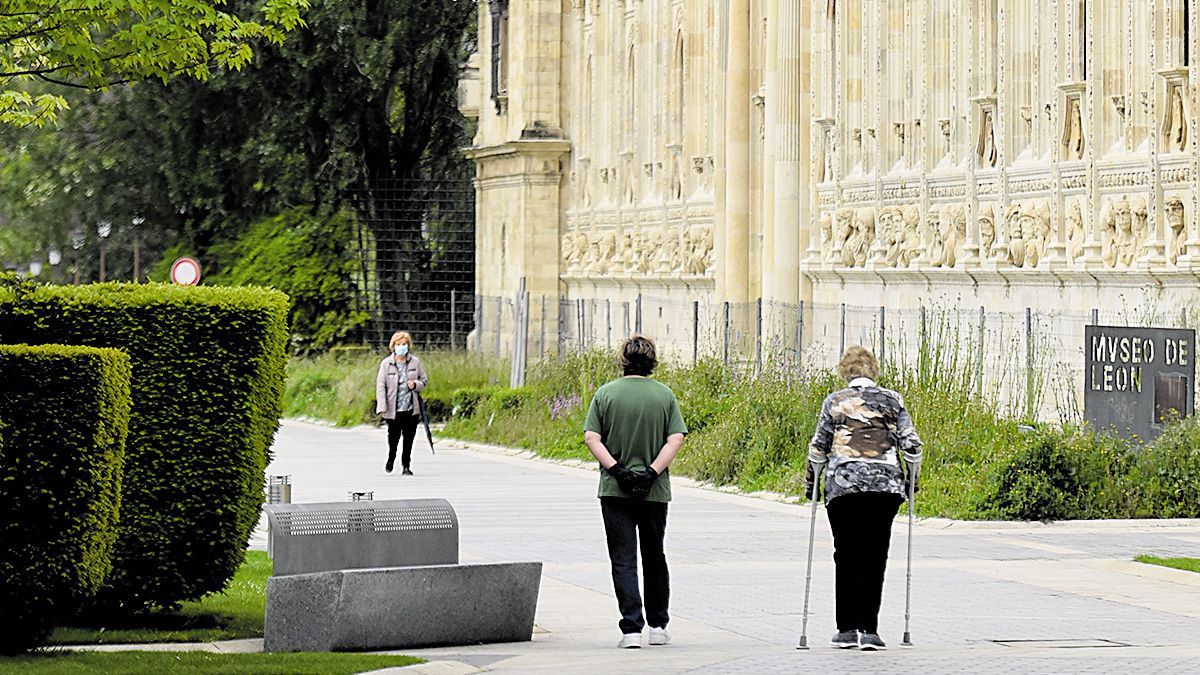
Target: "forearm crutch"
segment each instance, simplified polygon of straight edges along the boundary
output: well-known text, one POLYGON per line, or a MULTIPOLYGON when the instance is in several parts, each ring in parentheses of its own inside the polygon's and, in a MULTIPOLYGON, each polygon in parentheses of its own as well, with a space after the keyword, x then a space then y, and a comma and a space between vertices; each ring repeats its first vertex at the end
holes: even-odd
POLYGON ((910 630, 911 584, 912 575, 911 570, 915 491, 915 487, 919 473, 920 463, 909 462, 909 471, 911 478, 908 482, 908 520, 907 543, 906 584, 905 609, 905 624, 901 646, 912 646, 910 630))
POLYGON ((802 631, 797 649, 804 650, 809 649, 807 642, 807 623, 809 611, 809 602, 811 585, 813 554, 815 535, 815 526, 818 502, 820 493, 821 479, 824 472, 824 463, 817 464, 813 463, 814 477, 811 504, 810 534, 809 539, 803 608, 802 631))

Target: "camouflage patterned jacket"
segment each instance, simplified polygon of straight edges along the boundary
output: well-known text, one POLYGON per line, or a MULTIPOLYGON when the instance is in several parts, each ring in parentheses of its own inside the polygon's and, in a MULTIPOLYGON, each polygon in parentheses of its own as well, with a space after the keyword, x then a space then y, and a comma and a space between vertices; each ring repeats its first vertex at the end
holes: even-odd
POLYGON ((899 460, 899 453, 903 452, 907 460, 920 461, 922 443, 898 392, 879 387, 869 378, 857 378, 845 389, 833 393, 824 400, 819 420, 809 448, 809 460, 815 463, 827 463, 825 478, 826 503, 844 494, 867 492, 888 492, 906 496, 907 491, 903 469, 899 460))

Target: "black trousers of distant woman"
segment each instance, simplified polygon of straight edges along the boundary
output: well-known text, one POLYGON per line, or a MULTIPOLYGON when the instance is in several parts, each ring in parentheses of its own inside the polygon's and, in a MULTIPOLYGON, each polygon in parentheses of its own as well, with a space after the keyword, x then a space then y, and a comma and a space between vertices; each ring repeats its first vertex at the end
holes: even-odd
POLYGON ((388 430, 388 445, 389 453, 386 468, 390 473, 393 469, 399 442, 402 436, 403 442, 401 460, 402 469, 406 470, 410 469, 411 453, 420 417, 409 411, 397 412, 396 418, 387 420, 388 430))

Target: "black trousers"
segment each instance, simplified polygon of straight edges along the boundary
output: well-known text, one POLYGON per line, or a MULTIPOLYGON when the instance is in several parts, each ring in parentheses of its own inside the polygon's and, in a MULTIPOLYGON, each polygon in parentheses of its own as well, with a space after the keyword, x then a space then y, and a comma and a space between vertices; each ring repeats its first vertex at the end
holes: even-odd
POLYGON ((664 543, 667 515, 667 503, 617 497, 604 497, 600 499, 615 592, 622 618, 619 623, 622 633, 640 633, 648 621, 650 627, 665 628, 669 620, 669 573, 664 551, 664 543), (638 582, 638 557, 639 541, 642 558, 643 578, 645 593, 645 618, 643 618, 643 601, 638 582))
POLYGON ((388 465, 393 466, 396 457, 398 442, 403 436, 403 449, 401 458, 402 468, 409 468, 411 459, 411 452, 420 418, 408 412, 398 412, 396 418, 387 420, 388 428, 388 465))
POLYGON ((903 499, 900 495, 878 492, 842 495, 830 501, 826 508, 834 539, 834 556, 836 572, 836 618, 838 631, 860 630, 869 633, 877 633, 879 612, 893 520, 903 499))

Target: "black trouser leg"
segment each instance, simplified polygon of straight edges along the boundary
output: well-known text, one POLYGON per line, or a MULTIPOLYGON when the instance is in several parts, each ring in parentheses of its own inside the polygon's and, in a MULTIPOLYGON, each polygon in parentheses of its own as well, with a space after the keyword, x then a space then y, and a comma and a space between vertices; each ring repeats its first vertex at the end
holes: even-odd
POLYGON ((884 493, 860 493, 840 496, 829 502, 827 512, 834 537, 834 547, 837 627, 839 631, 860 630, 870 633, 876 633, 892 523, 902 499, 899 495, 884 493))
POLYGON ((614 588, 621 616, 619 626, 622 633, 640 633, 645 625, 642 609, 642 600, 638 586, 637 563, 637 515, 634 500, 616 497, 605 497, 600 499, 611 566, 614 588))
POLYGON ((403 438, 403 447, 401 459, 402 467, 406 469, 410 467, 412 449, 416 434, 417 428, 420 418, 410 412, 402 412, 398 414, 398 418, 401 422, 403 438))
POLYGON ((396 456, 398 443, 402 433, 402 420, 399 415, 394 419, 387 419, 388 433, 387 439, 388 441, 388 457, 387 464, 389 468, 393 466, 396 456))
POLYGON ((670 594, 669 573, 664 550, 664 545, 668 503, 644 501, 639 503, 638 532, 642 558, 644 595, 647 622, 651 627, 664 628, 669 621, 669 598, 670 594))

